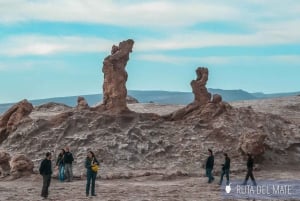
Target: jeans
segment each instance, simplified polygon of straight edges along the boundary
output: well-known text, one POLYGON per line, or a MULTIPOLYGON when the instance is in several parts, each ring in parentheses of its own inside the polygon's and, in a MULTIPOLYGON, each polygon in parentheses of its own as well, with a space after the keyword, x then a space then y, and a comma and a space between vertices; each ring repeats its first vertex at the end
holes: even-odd
POLYGON ((223 169, 221 175, 220 182, 220 186, 222 183, 224 175, 226 175, 227 182, 226 183, 228 186, 229 184, 229 174, 230 170, 228 169, 223 169))
POLYGON ((42 175, 43 177, 43 184, 42 189, 41 196, 46 198, 47 196, 48 198, 48 189, 50 185, 51 180, 51 176, 50 174, 48 175, 42 175))
POLYGON ((73 180, 73 179, 72 164, 66 163, 65 166, 65 171, 68 183, 69 182, 73 180))
POLYGON ((207 168, 206 171, 206 175, 208 178, 209 179, 208 182, 211 183, 214 179, 214 178, 212 174, 212 170, 214 169, 207 168))
POLYGON ((60 181, 64 181, 65 168, 64 165, 59 165, 59 170, 58 174, 59 178, 60 181))
POLYGON ((90 186, 91 184, 91 195, 95 195, 95 182, 97 174, 97 173, 90 170, 88 170, 87 172, 87 176, 86 191, 86 195, 89 195, 90 186))

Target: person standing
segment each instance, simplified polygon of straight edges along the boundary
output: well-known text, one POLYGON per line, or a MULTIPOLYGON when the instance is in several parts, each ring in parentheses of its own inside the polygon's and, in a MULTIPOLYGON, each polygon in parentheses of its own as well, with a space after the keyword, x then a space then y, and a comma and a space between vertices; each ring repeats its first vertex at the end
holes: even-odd
POLYGON ((73 155, 70 151, 69 147, 68 146, 65 148, 64 161, 65 168, 65 172, 67 179, 67 181, 70 182, 73 180, 73 177, 72 164, 74 160, 73 155))
POLYGON ((212 172, 214 164, 214 158, 213 153, 211 149, 208 149, 209 155, 208 159, 207 157, 206 166, 206 175, 208 178, 208 183, 210 183, 214 180, 214 176, 213 178, 212 172))
POLYGON ((222 185, 222 183, 224 175, 226 175, 226 179, 227 179, 226 185, 229 185, 229 181, 230 165, 230 158, 229 158, 227 153, 224 153, 225 161, 225 163, 221 166, 223 166, 222 169, 222 171, 219 185, 222 185))
POLYGON ((46 157, 41 163, 39 169, 40 174, 43 176, 43 183, 41 195, 42 197, 47 198, 49 193, 49 191, 48 190, 50 185, 52 172, 52 166, 51 162, 52 156, 50 152, 48 152, 46 153, 46 157))
POLYGON ((61 149, 61 151, 58 156, 57 158, 56 165, 57 169, 58 167, 58 177, 61 182, 65 181, 64 180, 64 173, 65 175, 64 168, 65 170, 64 165, 64 160, 65 150, 63 149, 61 149))
POLYGON ((91 151, 90 150, 87 154, 87 157, 85 161, 85 167, 87 170, 87 175, 86 192, 86 196, 89 196, 90 186, 91 184, 91 194, 92 196, 96 196, 95 191, 95 182, 97 174, 97 171, 92 170, 92 166, 94 165, 98 165, 99 167, 99 163, 95 156, 95 154, 91 151))
POLYGON ((250 177, 254 186, 256 186, 257 185, 255 179, 253 175, 253 171, 254 161, 251 154, 249 153, 246 155, 248 156, 247 165, 247 173, 245 179, 243 183, 243 185, 247 185, 247 184, 249 177, 250 177))

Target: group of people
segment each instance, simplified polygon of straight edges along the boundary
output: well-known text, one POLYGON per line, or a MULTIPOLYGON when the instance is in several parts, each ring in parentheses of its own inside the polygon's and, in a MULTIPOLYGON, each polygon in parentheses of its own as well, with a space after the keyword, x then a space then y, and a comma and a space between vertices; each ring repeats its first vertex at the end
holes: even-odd
MULTIPOLYGON (((66 178, 68 182, 71 182, 73 178, 72 165, 74 158, 72 153, 70 152, 69 147, 64 148, 66 149, 62 149, 57 158, 56 165, 57 170, 58 168, 58 177, 60 181, 64 181, 66 178)), ((87 156, 85 162, 86 174, 87 178, 86 189, 86 196, 90 196, 89 195, 90 190, 92 196, 96 196, 95 191, 95 182, 97 174, 99 163, 95 156, 95 155, 92 151, 88 151, 87 156)), ((46 152, 46 157, 41 163, 39 170, 40 174, 43 176, 43 185, 41 195, 42 197, 47 198, 48 196, 48 189, 50 185, 52 172, 52 163, 51 165, 52 156, 50 152, 46 152)), ((208 178, 208 183, 213 182, 214 178, 212 173, 214 166, 214 156, 212 150, 208 149, 209 156, 206 161, 206 175, 208 178)), ((230 163, 230 159, 227 153, 224 153, 224 158, 225 160, 223 165, 222 163, 222 170, 219 184, 222 185, 223 179, 225 175, 227 180, 226 184, 229 185, 230 163)), ((252 156, 249 152, 248 154, 247 167, 247 174, 243 183, 243 185, 246 185, 249 178, 250 177, 254 185, 257 185, 253 175, 253 166, 254 164, 252 156)))
MULTIPOLYGON (((206 161, 206 167, 205 165, 206 171, 206 175, 208 178, 208 183, 212 183, 214 179, 212 172, 214 165, 214 157, 213 153, 211 149, 208 149, 209 156, 206 161)), ((220 178, 219 185, 222 185, 224 175, 226 175, 226 180, 227 178, 226 185, 229 185, 230 164, 230 159, 227 153, 224 153, 224 158, 225 160, 223 164, 222 165, 221 177, 220 178)), ((248 156, 247 165, 247 173, 244 182, 243 181, 242 185, 247 185, 247 184, 249 177, 251 178, 253 185, 257 186, 255 179, 253 175, 253 170, 254 162, 251 153, 248 153, 247 156, 248 156)))
POLYGON ((71 182, 73 178, 72 164, 74 160, 73 154, 70 152, 69 147, 64 148, 66 149, 61 149, 61 151, 58 156, 57 159, 56 163, 56 167, 58 170, 58 177, 61 182, 62 182, 65 180, 65 176, 66 176, 67 182, 71 182))
MULTIPOLYGON (((55 167, 58 171, 58 178, 61 182, 65 181, 70 182, 74 179, 73 178, 72 164, 74 160, 73 154, 70 151, 69 147, 64 148, 66 149, 62 149, 57 158, 55 167)), ((87 177, 86 190, 86 196, 90 196, 89 195, 90 190, 92 196, 96 196, 95 191, 95 182, 99 165, 99 163, 95 156, 95 155, 92 151, 88 151, 87 156, 85 162, 86 173, 87 177)), ((49 193, 49 188, 51 180, 51 176, 53 172, 52 169, 52 156, 51 152, 47 152, 45 157, 40 164, 39 171, 43 178, 43 183, 41 195, 43 198, 47 198, 49 193)))

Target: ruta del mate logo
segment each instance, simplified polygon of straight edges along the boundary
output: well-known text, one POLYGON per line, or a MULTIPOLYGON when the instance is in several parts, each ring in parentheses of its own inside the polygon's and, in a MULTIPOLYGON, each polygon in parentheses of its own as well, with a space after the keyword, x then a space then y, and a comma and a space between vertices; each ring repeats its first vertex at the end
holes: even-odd
POLYGON ((280 199, 300 199, 300 180, 269 180, 267 181, 258 181, 256 185, 246 185, 241 182, 243 181, 233 181, 224 187, 225 186, 221 187, 223 197, 228 198, 242 199, 244 198, 271 199, 269 198, 280 199))
POLYGON ((228 195, 231 191, 231 185, 230 187, 231 183, 228 184, 230 185, 226 185, 225 190, 228 195))
POLYGON ((236 189, 236 193, 241 194, 247 195, 252 194, 273 195, 291 195, 291 191, 292 187, 291 185, 268 185, 262 184, 264 185, 249 186, 251 185, 237 185, 236 189))

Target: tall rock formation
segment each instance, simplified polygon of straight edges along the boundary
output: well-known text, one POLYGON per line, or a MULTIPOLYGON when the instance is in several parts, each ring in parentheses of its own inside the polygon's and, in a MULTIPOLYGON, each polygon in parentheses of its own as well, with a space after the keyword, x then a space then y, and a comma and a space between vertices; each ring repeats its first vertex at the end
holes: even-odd
POLYGON ((180 120, 190 118, 198 118, 202 121, 209 121, 214 118, 226 111, 226 108, 230 108, 230 105, 222 101, 222 96, 218 94, 211 95, 206 88, 206 84, 208 80, 208 69, 204 67, 198 67, 196 70, 197 79, 191 81, 191 85, 194 96, 194 101, 185 107, 163 117, 169 120, 180 120))
POLYGON ((113 45, 112 47, 111 54, 104 59, 102 71, 104 73, 103 94, 103 100, 102 109, 104 106, 104 110, 108 110, 115 111, 119 112, 129 110, 127 107, 126 100, 127 94, 126 83, 128 75, 125 68, 127 63, 129 59, 129 55, 132 51, 133 46, 134 42, 132 39, 128 39, 128 40, 120 42, 118 46, 113 45))
POLYGON ((192 90, 194 94, 194 103, 201 105, 205 105, 207 103, 211 100, 211 94, 207 91, 206 84, 208 80, 208 69, 204 67, 198 67, 196 70, 197 78, 196 80, 192 80, 191 83, 192 90))

